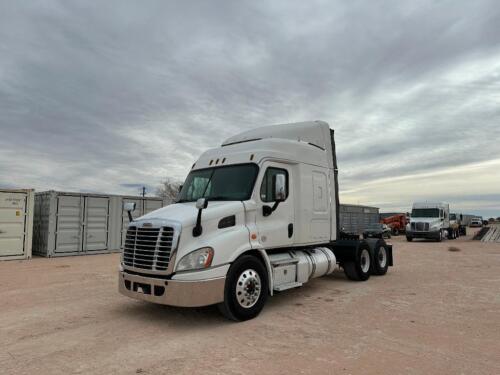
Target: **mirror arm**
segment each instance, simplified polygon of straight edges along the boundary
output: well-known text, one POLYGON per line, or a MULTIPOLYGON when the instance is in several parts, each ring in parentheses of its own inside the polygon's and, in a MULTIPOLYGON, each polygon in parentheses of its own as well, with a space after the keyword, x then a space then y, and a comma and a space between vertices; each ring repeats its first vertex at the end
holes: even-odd
POLYGON ((263 216, 268 217, 266 216, 270 216, 277 208, 280 202, 278 199, 273 205, 274 206, 270 207, 266 205, 263 206, 263 216))
POLYGON ((203 207, 198 210, 198 212, 196 224, 192 231, 192 233, 193 237, 197 237, 201 235, 202 233, 201 219, 203 207))
POLYGON ((134 221, 132 216, 131 211, 127 211, 129 220, 129 222, 133 222, 134 221))

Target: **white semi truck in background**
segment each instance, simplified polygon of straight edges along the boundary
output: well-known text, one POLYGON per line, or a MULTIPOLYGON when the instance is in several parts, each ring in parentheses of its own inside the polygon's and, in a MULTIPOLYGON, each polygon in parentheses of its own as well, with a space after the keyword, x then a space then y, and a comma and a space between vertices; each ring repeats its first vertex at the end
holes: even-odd
MULTIPOLYGON (((372 275, 384 275, 393 263, 392 246, 381 239, 361 240, 357 237, 342 234, 339 230, 339 208, 337 170, 334 133, 325 122, 316 121, 263 127, 227 139, 220 147, 204 152, 194 164, 183 185, 176 203, 142 216, 129 224, 119 270, 119 291, 126 296, 159 304, 193 307, 217 304, 221 312, 230 319, 239 321, 254 318, 261 311, 269 295, 302 285, 313 278, 331 274, 338 263, 349 279, 364 281, 372 275)), ((127 210, 133 210, 133 205, 127 205, 127 210)))
POLYGON ((407 241, 411 241, 415 238, 433 239, 439 242, 446 238, 453 239, 460 237, 460 228, 459 219, 457 219, 457 214, 450 214, 449 203, 436 203, 424 202, 422 203, 414 203, 410 217, 410 221, 407 225, 406 232, 407 241))

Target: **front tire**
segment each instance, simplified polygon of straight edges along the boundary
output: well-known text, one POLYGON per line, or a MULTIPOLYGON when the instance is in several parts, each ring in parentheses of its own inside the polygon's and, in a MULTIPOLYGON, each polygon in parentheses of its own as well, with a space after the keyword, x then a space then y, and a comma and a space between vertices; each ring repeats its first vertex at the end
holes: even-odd
POLYGON ((258 258, 248 255, 243 255, 234 262, 230 268, 226 279, 224 295, 224 301, 218 305, 219 310, 226 318, 236 321, 243 321, 251 319, 255 317, 260 313, 264 306, 268 296, 268 278, 266 268, 258 258))
POLYGON ((443 231, 441 230, 440 229, 439 234, 437 240, 437 242, 442 242, 443 238, 443 231))
POLYGON ((408 242, 412 242, 413 238, 409 236, 406 236, 406 238, 408 242))

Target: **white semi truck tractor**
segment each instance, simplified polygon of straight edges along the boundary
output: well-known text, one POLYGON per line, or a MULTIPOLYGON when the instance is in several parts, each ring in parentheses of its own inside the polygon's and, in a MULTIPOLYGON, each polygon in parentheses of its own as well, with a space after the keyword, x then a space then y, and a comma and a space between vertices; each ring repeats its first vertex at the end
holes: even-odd
POLYGON ((413 204, 410 221, 407 225, 406 232, 407 241, 411 241, 415 238, 433 239, 439 242, 446 238, 451 239, 456 239, 459 235, 459 226, 456 220, 456 213, 453 217, 450 215, 449 204, 440 202, 436 203, 428 202, 418 202, 413 204))
MULTIPOLYGON (((339 232, 339 206, 336 156, 333 131, 326 122, 314 121, 263 127, 243 133, 225 140, 220 147, 204 152, 192 166, 175 203, 131 221, 127 230, 119 272, 119 292, 129 297, 160 304, 190 307, 217 305, 222 313, 230 319, 238 321, 254 318, 263 308, 268 297, 287 289, 299 287, 314 278, 331 274, 339 264, 349 279, 364 281, 372 275, 384 275, 393 263, 392 246, 379 239, 365 240, 339 232)), ((135 208, 129 203, 126 208, 130 212, 135 208)))

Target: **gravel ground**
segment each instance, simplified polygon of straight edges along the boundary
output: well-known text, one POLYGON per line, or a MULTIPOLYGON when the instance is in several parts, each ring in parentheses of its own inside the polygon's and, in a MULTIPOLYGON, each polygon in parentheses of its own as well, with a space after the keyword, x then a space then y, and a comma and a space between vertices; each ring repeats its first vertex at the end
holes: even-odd
POLYGON ((202 373, 207 374, 365 374, 369 373, 442 374, 500 374, 500 244, 472 242, 469 237, 441 243, 416 241, 408 244, 403 237, 393 238, 395 265, 385 277, 373 277, 365 283, 347 281, 340 271, 331 276, 315 280, 298 289, 284 292, 270 299, 261 315, 252 321, 237 323, 225 321, 215 308, 187 309, 166 307, 128 299, 117 292, 118 254, 51 259, 36 258, 30 261, 0 262, 0 374, 138 374, 202 373))

